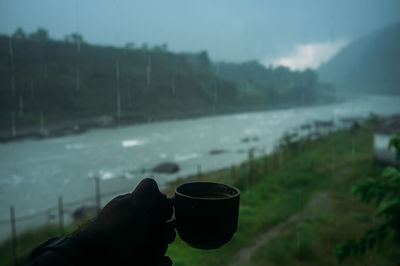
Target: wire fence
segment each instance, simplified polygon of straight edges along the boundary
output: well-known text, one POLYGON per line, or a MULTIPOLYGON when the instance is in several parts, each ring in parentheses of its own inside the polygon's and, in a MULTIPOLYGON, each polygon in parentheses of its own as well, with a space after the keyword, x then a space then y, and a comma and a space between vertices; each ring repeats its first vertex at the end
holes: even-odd
POLYGON ((94 216, 102 209, 102 202, 108 202, 108 200, 117 195, 126 192, 126 189, 115 190, 107 193, 100 193, 100 177, 95 177, 95 194, 87 197, 81 198, 77 200, 64 203, 63 197, 59 195, 57 203, 53 206, 31 214, 19 216, 15 216, 18 210, 13 206, 10 206, 10 219, 0 219, 0 227, 9 227, 10 232, 9 239, 10 249, 14 261, 14 265, 18 265, 18 261, 17 236, 21 232, 25 231, 31 228, 53 224, 58 225, 60 235, 65 234, 65 225, 77 220, 84 218, 86 216, 94 216))

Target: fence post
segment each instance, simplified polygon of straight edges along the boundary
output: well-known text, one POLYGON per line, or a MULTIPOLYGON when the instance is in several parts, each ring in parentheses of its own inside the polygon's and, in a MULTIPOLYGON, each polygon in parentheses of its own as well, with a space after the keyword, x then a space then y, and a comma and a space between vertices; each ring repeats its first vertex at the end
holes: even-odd
POLYGON ((267 171, 268 169, 268 157, 269 156, 265 155, 264 160, 264 171, 267 171))
POLYGON ((58 199, 58 204, 59 220, 59 224, 60 234, 63 235, 64 235, 64 222, 63 217, 64 213, 63 208, 63 200, 61 196, 59 196, 58 199))
POLYGON ((99 213, 101 209, 101 205, 100 207, 101 202, 99 201, 101 201, 100 188, 100 179, 101 178, 97 177, 95 179, 95 188, 96 192, 95 190, 96 196, 96 205, 97 213, 99 213))
POLYGON ((253 186, 254 184, 254 160, 253 162, 254 156, 254 150, 251 148, 249 151, 249 176, 250 186, 253 186))
POLYGON ((14 263, 14 265, 18 265, 16 250, 17 243, 16 234, 16 224, 14 207, 12 206, 10 206, 10 213, 11 231, 11 244, 12 252, 14 263))

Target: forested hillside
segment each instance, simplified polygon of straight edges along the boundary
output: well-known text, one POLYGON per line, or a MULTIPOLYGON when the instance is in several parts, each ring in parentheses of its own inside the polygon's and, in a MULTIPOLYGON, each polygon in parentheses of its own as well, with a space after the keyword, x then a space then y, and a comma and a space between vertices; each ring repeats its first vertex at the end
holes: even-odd
POLYGON ((234 112, 275 107, 318 103, 319 88, 317 74, 310 70, 302 72, 293 72, 283 67, 267 69, 255 62, 239 65, 224 63, 213 65, 205 51, 189 54, 169 52, 166 45, 150 47, 144 45, 138 49, 130 43, 121 48, 91 45, 84 42, 83 37, 78 34, 73 34, 60 41, 50 39, 46 30, 40 29, 29 36, 19 29, 11 36, 0 35, 0 111, 1 129, 14 133, 13 127, 40 127, 43 131, 43 125, 96 118, 100 124, 110 124, 127 123, 234 112), (299 101, 299 95, 303 95, 303 101, 299 101))
POLYGON ((227 63, 223 62, 214 64, 214 68, 217 75, 221 78, 234 81, 240 93, 245 95, 246 101, 256 104, 267 104, 271 106, 277 104, 281 106, 296 105, 307 105, 319 102, 324 102, 332 100, 335 94, 335 89, 331 84, 320 82, 316 72, 310 69, 303 71, 292 71, 284 66, 266 68, 257 61, 251 61, 243 63, 227 63))

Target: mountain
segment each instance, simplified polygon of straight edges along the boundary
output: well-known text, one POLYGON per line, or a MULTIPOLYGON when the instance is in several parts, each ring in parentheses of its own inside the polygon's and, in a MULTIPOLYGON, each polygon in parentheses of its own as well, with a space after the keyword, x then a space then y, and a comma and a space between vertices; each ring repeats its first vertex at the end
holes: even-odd
POLYGON ((389 94, 400 94, 400 23, 397 23, 358 39, 350 43, 328 62, 320 67, 317 72, 322 80, 333 83, 339 90, 349 90, 353 92, 361 92, 389 94))

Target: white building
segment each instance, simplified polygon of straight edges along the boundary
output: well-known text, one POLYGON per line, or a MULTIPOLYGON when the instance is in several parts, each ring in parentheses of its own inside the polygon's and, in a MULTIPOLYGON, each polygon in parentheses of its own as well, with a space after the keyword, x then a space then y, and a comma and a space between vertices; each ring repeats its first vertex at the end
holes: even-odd
POLYGON ((379 163, 396 166, 400 166, 400 160, 396 158, 396 153, 393 147, 389 152, 388 146, 390 138, 394 135, 400 136, 400 115, 396 115, 384 120, 380 125, 375 128, 374 133, 374 160, 379 163))

